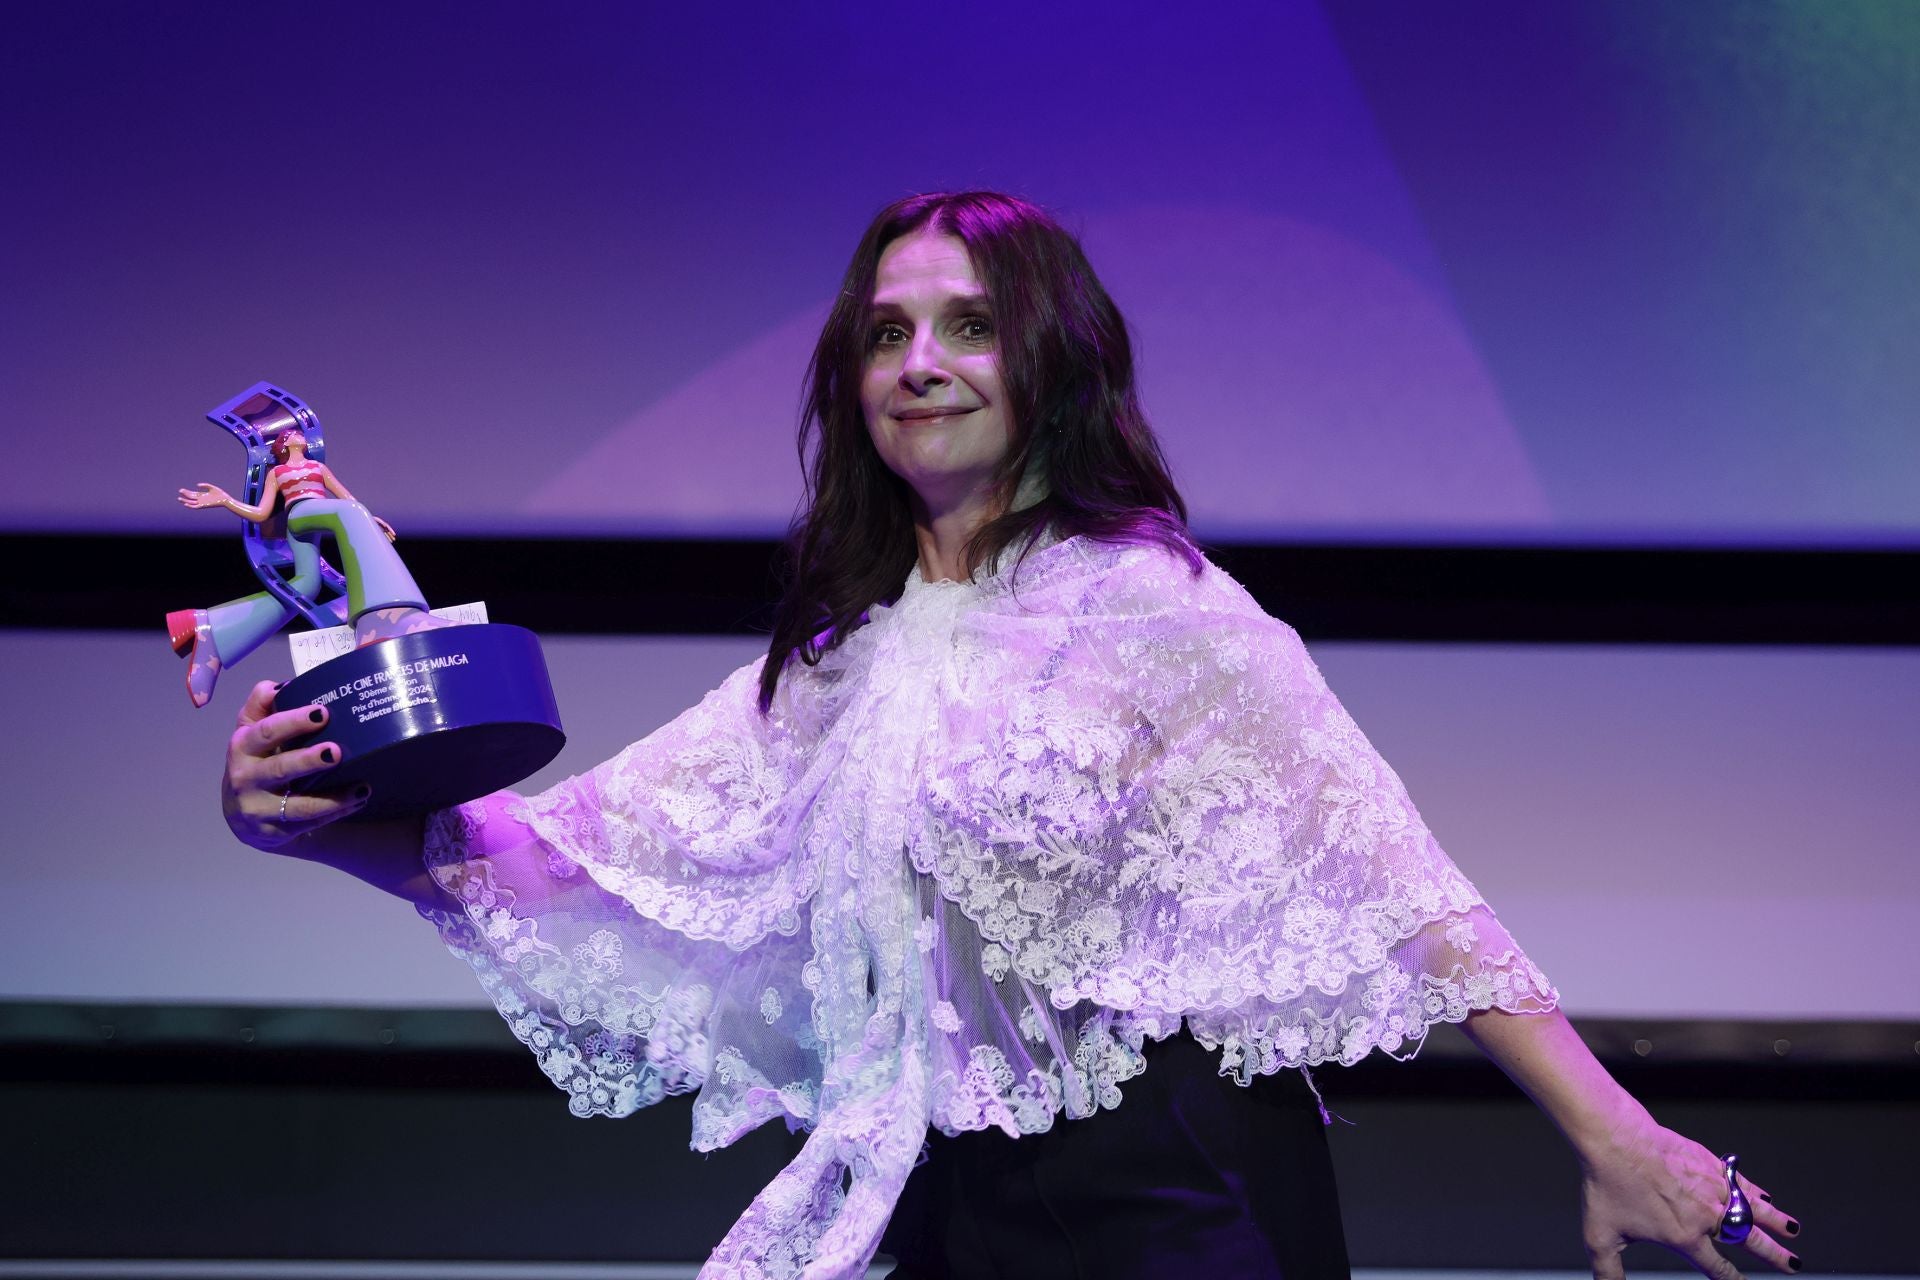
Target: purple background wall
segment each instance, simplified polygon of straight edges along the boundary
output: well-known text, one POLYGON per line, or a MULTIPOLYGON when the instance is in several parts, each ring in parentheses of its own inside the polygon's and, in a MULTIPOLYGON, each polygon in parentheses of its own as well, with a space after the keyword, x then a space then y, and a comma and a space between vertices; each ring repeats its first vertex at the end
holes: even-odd
POLYGON ((1920 532, 1920 367, 1909 357, 1920 327, 1920 12, 1903 3, 1607 6, 1237 3, 1196 16, 1166 5, 989 3, 947 13, 880 13, 852 6, 83 4, 17 7, 0 58, 4 265, 0 509, 11 527, 189 528, 170 496, 177 483, 235 479, 238 452, 197 415, 260 376, 282 380, 326 417, 341 474, 404 530, 493 528, 777 531, 796 491, 790 438, 801 359, 858 228, 880 203, 909 190, 985 183, 1032 195, 1078 226, 1140 334, 1149 404, 1205 532, 1913 540, 1920 532))
MULTIPOLYGON (((1147 400, 1205 535, 1912 543, 1920 539, 1920 58, 1920 8, 1898 3, 1551 6, 1502 0, 1474 5, 1249 3, 1210 7, 1205 21, 1164 5, 983 3, 943 12, 823 6, 94 4, 16 8, 0 51, 0 441, 0 524, 16 529, 216 529, 171 503, 179 483, 238 480, 238 451, 198 415, 258 377, 276 378, 320 408, 342 476, 403 531, 496 529, 773 532, 797 493, 790 437, 802 358, 856 233, 875 207, 905 191, 981 183, 1027 193, 1074 223, 1140 335, 1147 400)), ((1904 780, 1920 757, 1920 667, 1911 653, 1332 647, 1320 657, 1448 843, 1586 1012, 1915 1016, 1919 888, 1904 780)), ((14 906, 0 995, 342 1001, 478 1000, 413 921, 339 878, 232 847, 211 808, 212 772, 244 680, 195 717, 156 631, 147 637, 0 636, 0 690, 15 734, 0 884, 14 906)), ((557 644, 578 770, 678 708, 746 652, 737 641, 557 644)))

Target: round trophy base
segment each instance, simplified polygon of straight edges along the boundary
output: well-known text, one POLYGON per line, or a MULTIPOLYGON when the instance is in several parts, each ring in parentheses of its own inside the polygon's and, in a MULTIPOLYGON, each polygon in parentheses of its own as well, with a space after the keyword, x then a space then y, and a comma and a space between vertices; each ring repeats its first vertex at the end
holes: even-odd
POLYGON ((533 632, 507 624, 476 624, 418 632, 374 643, 319 665, 283 685, 275 699, 276 711, 317 703, 327 707, 330 722, 319 733, 343 750, 340 765, 295 784, 295 791, 347 792, 363 782, 372 788, 371 799, 355 820, 371 820, 418 814, 466 801, 519 781, 554 759, 566 741, 543 656, 533 632))

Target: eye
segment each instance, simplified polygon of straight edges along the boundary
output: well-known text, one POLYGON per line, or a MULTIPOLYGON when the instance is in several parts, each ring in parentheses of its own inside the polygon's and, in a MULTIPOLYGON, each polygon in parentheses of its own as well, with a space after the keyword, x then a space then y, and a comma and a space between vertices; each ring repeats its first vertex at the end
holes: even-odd
POLYGON ((877 348, 897 345, 906 341, 908 336, 903 326, 893 322, 883 322, 874 326, 869 334, 869 348, 877 348))
POLYGON ((964 340, 979 344, 990 343, 993 337, 993 328, 990 320, 983 316, 967 316, 960 320, 957 327, 960 335, 964 340))

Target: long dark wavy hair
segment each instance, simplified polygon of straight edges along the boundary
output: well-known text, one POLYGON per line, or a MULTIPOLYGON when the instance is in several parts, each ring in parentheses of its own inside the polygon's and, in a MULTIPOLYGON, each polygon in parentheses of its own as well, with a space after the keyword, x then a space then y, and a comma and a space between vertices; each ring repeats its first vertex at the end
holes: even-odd
POLYGON ((1186 510, 1137 398, 1128 328, 1073 236, 1037 205, 1003 193, 976 191, 910 196, 882 209, 861 237, 808 369, 798 445, 806 480, 805 503, 787 538, 788 584, 779 605, 760 686, 761 710, 770 706, 780 675, 794 655, 810 665, 853 630, 871 605, 896 599, 918 555, 907 485, 884 465, 869 436, 861 401, 878 261, 891 242, 922 229, 959 238, 985 288, 994 318, 1000 376, 1012 408, 1011 441, 991 480, 999 516, 982 525, 964 548, 969 575, 1015 545, 1022 559, 1042 532, 1166 546, 1199 572, 1202 560, 1186 529, 1186 510), (1030 471, 1046 483, 1039 501, 1013 510, 1014 494, 1030 471))

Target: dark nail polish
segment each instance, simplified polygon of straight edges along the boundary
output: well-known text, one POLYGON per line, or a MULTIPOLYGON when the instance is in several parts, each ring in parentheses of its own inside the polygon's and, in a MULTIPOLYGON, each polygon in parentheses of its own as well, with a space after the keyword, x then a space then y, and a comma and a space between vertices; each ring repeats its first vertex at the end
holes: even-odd
POLYGON ((1788 1235, 1796 1235, 1800 1232, 1800 1227, 1797 1221, 1789 1219, 1785 1225, 1785 1230, 1788 1235))
POLYGON ((1788 1267, 1791 1272, 1797 1272, 1801 1269, 1802 1263, 1798 1256, 1789 1255, 1788 1260, 1788 1267))
POLYGON ((331 765, 335 763, 338 755, 332 747, 322 748, 320 755, 322 762, 327 765, 331 765))
POLYGON ((312 723, 319 724, 324 722, 325 717, 325 713, 321 708, 316 708, 311 712, 309 717, 312 723))
POLYGON ((1761 1193, 1758 1198, 1762 1201, 1767 1203, 1771 1203, 1771 1198, 1769 1194, 1761 1193))
POLYGON ((362 783, 356 787, 353 794, 356 800, 365 800, 369 798, 371 794, 371 788, 369 784, 362 783))

